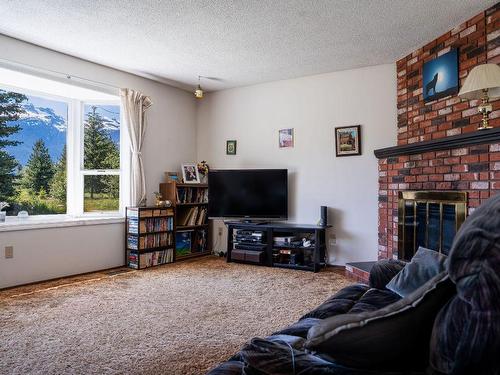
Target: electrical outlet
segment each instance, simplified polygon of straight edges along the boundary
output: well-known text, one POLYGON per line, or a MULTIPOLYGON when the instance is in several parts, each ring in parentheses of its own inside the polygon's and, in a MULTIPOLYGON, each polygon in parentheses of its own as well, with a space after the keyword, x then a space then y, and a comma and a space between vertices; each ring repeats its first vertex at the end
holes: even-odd
POLYGON ((5 249, 5 257, 6 259, 13 258, 13 253, 14 249, 13 246, 6 246, 5 249))
POLYGON ((329 238, 329 245, 332 246, 336 245, 336 238, 337 237, 333 236, 329 238))
POLYGON ((218 235, 221 236, 222 236, 223 232, 223 228, 222 227, 218 227, 218 235))

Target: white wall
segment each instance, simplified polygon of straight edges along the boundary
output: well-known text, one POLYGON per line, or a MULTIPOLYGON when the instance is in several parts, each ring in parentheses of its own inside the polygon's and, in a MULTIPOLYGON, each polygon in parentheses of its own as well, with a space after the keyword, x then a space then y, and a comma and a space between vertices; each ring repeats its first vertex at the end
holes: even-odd
MULTIPOLYGON (((191 93, 150 80, 69 56, 0 35, 0 58, 45 69, 64 73, 119 87, 126 87, 141 91, 152 98, 153 105, 148 112, 149 127, 146 134, 144 155, 148 203, 153 203, 152 193, 158 190, 158 184, 163 178, 163 172, 169 170, 180 170, 180 163, 196 161, 196 128, 195 124, 196 112, 196 104, 191 93)), ((123 227, 115 224, 83 227, 0 233, 0 288, 44 279, 48 277, 56 277, 118 266, 124 264, 123 247, 123 227), (14 259, 4 259, 3 248, 8 245, 14 245, 14 259), (61 263, 59 252, 64 252, 64 258, 69 261, 61 263), (89 247, 95 252, 98 256, 89 256, 89 247), (80 228, 85 236, 75 237, 80 228), (82 238, 81 242, 71 238, 82 238), (45 256, 41 264, 41 255, 45 256), (44 271, 40 272, 43 264, 44 271)))
POLYGON ((68 227, 55 229, 41 229, 7 232, 0 232, 0 241, 2 252, 0 259, 0 288, 71 275, 120 266, 124 264, 124 224, 110 224, 68 227), (14 259, 4 259, 3 248, 7 245, 14 245, 14 259))
MULTIPOLYGON (((197 142, 198 160, 206 159, 212 168, 289 168, 289 211, 290 221, 305 223, 317 223, 321 204, 329 207, 329 221, 334 227, 329 236, 336 235, 337 245, 329 245, 329 261, 333 264, 343 264, 350 261, 365 261, 377 259, 378 183, 378 165, 372 150, 394 145, 396 141, 396 70, 394 64, 389 64, 250 86, 211 93, 200 104, 197 115, 197 142), (362 124, 362 156, 335 158, 334 137, 334 127, 362 124), (295 148, 278 149, 278 130, 283 128, 295 128, 295 148), (237 139, 237 156, 225 155, 225 142, 229 139, 237 139)), ((225 239, 219 247, 225 248, 225 239)), ((215 227, 221 226, 220 221, 215 227)))

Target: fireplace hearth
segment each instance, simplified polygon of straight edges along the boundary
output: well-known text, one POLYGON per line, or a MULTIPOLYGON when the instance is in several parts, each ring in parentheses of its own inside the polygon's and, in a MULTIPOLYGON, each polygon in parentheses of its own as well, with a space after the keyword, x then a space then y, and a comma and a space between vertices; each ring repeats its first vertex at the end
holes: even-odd
POLYGON ((452 191, 400 191, 398 197, 398 258, 406 261, 410 260, 420 246, 435 250, 445 254, 449 253, 455 235, 465 219, 467 210, 467 193, 452 191))

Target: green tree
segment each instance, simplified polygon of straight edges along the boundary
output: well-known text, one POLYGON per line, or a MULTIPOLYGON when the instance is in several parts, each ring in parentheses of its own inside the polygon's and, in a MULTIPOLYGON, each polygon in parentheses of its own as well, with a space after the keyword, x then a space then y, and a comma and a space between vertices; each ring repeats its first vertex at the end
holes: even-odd
MULTIPOLYGON (((93 106, 92 111, 87 114, 87 119, 85 123, 84 146, 84 165, 85 169, 97 170, 98 169, 119 169, 119 152, 118 148, 113 141, 105 127, 105 122, 103 117, 96 111, 97 107, 93 106)), ((96 192, 104 192, 107 190, 113 190, 113 187, 106 185, 110 185, 110 179, 100 178, 100 176, 87 176, 85 190, 90 193, 90 198, 93 199, 96 192)))
POLYGON ((46 193, 50 192, 50 184, 55 172, 53 163, 48 150, 43 140, 40 139, 34 143, 31 155, 22 173, 23 174, 21 182, 21 186, 32 191, 32 192, 39 193, 43 191, 46 193))
POLYGON ((10 122, 18 120, 20 116, 24 111, 21 105, 23 101, 27 100, 27 96, 17 93, 0 90, 0 201, 8 200, 14 193, 14 181, 16 177, 16 170, 19 165, 15 158, 5 151, 6 146, 17 146, 20 142, 9 140, 10 136, 18 132, 21 128, 17 125, 12 125, 10 122))
POLYGON ((66 205, 67 185, 67 174, 66 151, 66 145, 65 145, 58 161, 55 166, 55 172, 51 182, 50 189, 50 193, 52 197, 59 201, 59 202, 65 209, 66 205))

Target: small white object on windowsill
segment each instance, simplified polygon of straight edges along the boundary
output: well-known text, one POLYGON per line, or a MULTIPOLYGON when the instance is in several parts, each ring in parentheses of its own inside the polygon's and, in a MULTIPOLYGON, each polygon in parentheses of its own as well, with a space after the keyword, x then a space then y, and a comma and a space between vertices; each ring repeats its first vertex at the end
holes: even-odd
POLYGON ((5 222, 6 216, 6 212, 2 210, 5 208, 8 208, 9 206, 10 205, 6 202, 0 202, 0 222, 5 222))
POLYGON ((26 211, 19 211, 18 215, 16 216, 20 219, 27 219, 29 217, 29 213, 26 211))

